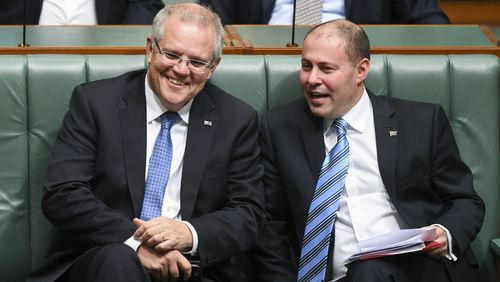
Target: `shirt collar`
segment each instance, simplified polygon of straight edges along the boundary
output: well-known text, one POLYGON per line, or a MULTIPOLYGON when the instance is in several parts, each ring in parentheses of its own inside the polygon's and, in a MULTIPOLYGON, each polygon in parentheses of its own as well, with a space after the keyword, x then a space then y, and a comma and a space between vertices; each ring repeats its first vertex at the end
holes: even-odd
MULTIPOLYGON (((363 93, 359 101, 355 104, 353 108, 346 113, 342 118, 348 123, 348 127, 357 131, 362 132, 366 131, 368 126, 370 126, 370 118, 373 112, 372 105, 365 87, 363 93)), ((324 119, 323 124, 323 132, 325 135, 331 133, 330 129, 332 124, 334 120, 330 119, 324 119)))
MULTIPOLYGON (((145 82, 145 91, 147 123, 149 123, 154 120, 156 120, 164 113, 168 111, 166 107, 162 103, 161 101, 151 88, 146 75, 145 82)), ((193 98, 177 112, 182 120, 187 124, 189 124, 189 113, 193 102, 193 98)))

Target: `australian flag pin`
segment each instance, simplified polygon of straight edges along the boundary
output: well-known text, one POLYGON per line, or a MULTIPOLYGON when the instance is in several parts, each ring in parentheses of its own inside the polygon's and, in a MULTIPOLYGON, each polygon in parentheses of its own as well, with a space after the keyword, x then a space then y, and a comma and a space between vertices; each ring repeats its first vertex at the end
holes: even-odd
POLYGON ((203 125, 206 126, 212 126, 212 121, 204 120, 203 125))

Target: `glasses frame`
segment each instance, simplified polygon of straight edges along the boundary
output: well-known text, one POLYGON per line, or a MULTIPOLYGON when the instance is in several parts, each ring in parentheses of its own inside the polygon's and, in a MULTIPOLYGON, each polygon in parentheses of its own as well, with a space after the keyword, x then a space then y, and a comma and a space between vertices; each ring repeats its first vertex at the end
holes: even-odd
POLYGON ((209 62, 204 61, 195 59, 188 58, 184 58, 176 53, 169 52, 164 50, 160 47, 156 38, 152 39, 163 59, 162 62, 172 66, 177 66, 184 61, 186 61, 188 69, 193 72, 198 73, 205 73, 212 67, 213 63, 213 59, 209 62), (201 64, 200 68, 198 68, 194 65, 201 64))

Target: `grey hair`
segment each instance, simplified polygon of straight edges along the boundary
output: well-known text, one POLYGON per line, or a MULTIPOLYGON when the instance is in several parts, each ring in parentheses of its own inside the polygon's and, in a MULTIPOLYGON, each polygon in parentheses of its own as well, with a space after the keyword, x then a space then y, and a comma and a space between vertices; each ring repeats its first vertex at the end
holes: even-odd
POLYGON ((164 25, 168 18, 176 14, 182 22, 190 23, 194 23, 201 26, 211 27, 216 32, 216 39, 214 53, 214 61, 221 57, 224 39, 224 30, 219 16, 210 9, 204 6, 192 3, 176 3, 178 4, 169 5, 158 12, 153 21, 152 26, 152 37, 158 40, 162 39, 164 32, 164 25))

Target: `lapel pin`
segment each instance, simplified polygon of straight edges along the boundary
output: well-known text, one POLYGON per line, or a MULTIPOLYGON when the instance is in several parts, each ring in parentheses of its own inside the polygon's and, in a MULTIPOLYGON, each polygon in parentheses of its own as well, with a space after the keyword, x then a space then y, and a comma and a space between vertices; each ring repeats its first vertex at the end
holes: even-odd
POLYGON ((203 125, 206 126, 212 126, 212 121, 204 120, 203 125))
POLYGON ((390 137, 397 136, 397 133, 399 133, 395 130, 389 130, 389 135, 390 137))

